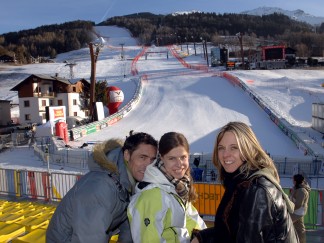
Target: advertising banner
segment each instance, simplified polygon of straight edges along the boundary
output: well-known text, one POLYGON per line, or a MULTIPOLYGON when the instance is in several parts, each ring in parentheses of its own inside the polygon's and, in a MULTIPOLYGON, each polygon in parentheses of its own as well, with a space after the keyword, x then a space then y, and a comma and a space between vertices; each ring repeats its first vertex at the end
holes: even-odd
POLYGON ((51 106, 47 108, 49 109, 48 110, 49 120, 50 121, 54 123, 60 121, 66 122, 66 107, 64 106, 51 106))
POLYGON ((194 205, 197 209, 201 215, 215 215, 218 207, 220 203, 222 197, 224 193, 224 188, 222 185, 218 184, 195 183, 194 185, 198 195, 198 199, 194 204, 194 205))

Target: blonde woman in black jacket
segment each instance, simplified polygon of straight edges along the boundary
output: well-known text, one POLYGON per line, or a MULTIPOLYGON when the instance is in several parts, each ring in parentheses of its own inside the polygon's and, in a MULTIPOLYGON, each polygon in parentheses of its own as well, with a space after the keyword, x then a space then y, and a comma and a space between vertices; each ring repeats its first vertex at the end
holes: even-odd
POLYGON ((219 172, 220 180, 226 189, 216 213, 214 227, 199 231, 192 232, 193 238, 191 242, 244 243, 276 243, 280 242, 289 243, 299 243, 289 212, 293 212, 294 206, 282 189, 279 183, 279 177, 274 163, 262 148, 251 128, 244 123, 238 122, 230 122, 221 129, 217 137, 213 154, 213 162, 219 172))

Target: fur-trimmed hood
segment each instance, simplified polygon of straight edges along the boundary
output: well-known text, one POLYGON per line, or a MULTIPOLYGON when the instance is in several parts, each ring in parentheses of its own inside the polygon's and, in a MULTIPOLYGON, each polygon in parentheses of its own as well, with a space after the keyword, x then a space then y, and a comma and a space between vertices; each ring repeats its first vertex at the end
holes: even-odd
POLYGON ((123 155, 122 151, 123 141, 119 139, 110 139, 100 144, 96 144, 93 149, 92 154, 88 162, 89 170, 92 171, 104 170, 109 171, 113 173, 118 173, 118 160, 122 160, 123 162, 123 155))
POLYGON ((116 175, 121 184, 130 192, 132 191, 132 182, 133 178, 129 175, 126 163, 125 163, 122 149, 123 145, 123 141, 121 139, 117 139, 113 138, 99 144, 96 144, 93 149, 92 156, 89 157, 88 166, 90 171, 105 172, 103 173, 109 172, 116 175))

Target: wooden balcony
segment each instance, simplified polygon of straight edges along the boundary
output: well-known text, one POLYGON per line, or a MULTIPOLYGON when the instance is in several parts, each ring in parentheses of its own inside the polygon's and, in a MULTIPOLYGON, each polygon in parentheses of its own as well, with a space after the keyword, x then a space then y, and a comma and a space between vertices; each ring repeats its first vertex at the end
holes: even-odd
POLYGON ((33 93, 33 97, 39 97, 48 98, 52 98, 56 97, 56 93, 54 92, 43 92, 45 93, 37 92, 39 93, 35 92, 37 93, 33 93))

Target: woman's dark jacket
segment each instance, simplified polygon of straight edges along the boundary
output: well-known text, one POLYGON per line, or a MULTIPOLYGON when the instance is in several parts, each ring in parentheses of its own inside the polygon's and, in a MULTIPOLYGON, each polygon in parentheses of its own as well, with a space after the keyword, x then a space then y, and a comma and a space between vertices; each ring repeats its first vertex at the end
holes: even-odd
POLYGON ((297 243, 299 242, 292 222, 289 213, 293 211, 294 205, 283 191, 277 181, 266 168, 255 173, 247 179, 239 175, 229 180, 228 184, 224 183, 226 189, 221 202, 218 208, 215 218, 215 227, 200 231, 197 235, 199 242, 215 242, 219 243, 223 242, 230 243, 273 243, 277 242, 286 243, 297 243))

